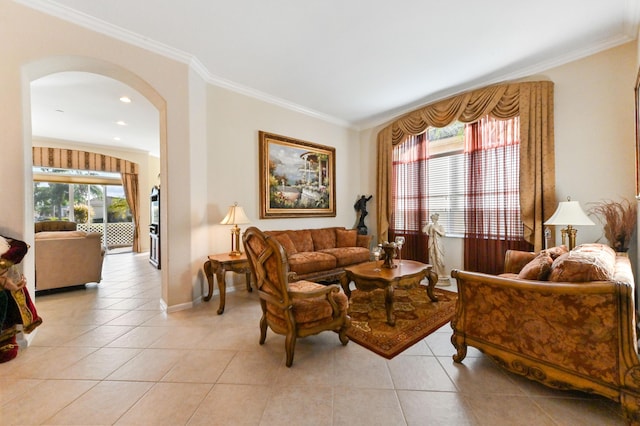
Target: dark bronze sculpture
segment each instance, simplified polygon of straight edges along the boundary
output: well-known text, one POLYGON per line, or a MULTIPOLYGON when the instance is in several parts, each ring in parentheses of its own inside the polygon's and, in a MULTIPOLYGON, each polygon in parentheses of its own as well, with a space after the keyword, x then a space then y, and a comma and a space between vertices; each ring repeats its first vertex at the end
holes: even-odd
POLYGON ((367 235, 368 231, 367 227, 364 222, 365 218, 368 214, 366 207, 366 203, 371 200, 372 196, 366 197, 363 194, 360 199, 358 199, 354 205, 354 209, 359 213, 359 221, 357 226, 358 234, 363 235, 367 235))

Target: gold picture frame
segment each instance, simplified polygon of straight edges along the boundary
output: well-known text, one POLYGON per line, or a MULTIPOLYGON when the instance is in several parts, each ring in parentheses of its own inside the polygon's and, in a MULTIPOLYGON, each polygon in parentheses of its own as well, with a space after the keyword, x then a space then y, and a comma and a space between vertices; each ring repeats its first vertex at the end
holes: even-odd
POLYGON ((335 148, 270 133, 259 131, 260 193, 260 218, 336 217, 335 196, 335 148))

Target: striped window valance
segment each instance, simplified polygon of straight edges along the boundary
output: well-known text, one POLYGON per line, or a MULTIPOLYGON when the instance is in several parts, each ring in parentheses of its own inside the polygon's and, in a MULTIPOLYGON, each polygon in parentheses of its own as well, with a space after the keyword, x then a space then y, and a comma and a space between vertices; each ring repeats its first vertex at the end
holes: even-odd
POLYGON ((42 147, 33 147, 32 149, 34 166, 68 169, 73 169, 138 174, 138 164, 130 161, 106 155, 83 151, 67 149, 42 147))

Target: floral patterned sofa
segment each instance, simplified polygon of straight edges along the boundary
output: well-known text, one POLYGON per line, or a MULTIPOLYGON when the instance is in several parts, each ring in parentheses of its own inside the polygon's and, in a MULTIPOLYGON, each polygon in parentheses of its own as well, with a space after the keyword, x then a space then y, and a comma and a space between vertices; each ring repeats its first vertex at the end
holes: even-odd
POLYGON ((457 280, 459 293, 457 311, 451 323, 453 330, 452 342, 458 352, 452 358, 457 362, 462 362, 466 355, 467 346, 474 346, 491 357, 506 369, 554 388, 578 390, 601 395, 621 403, 628 421, 633 424, 640 424, 640 363, 637 349, 634 280, 629 259, 624 253, 616 253, 607 246, 596 244, 584 244, 569 252, 563 246, 536 253, 508 251, 505 258, 505 274, 498 276, 458 270, 452 271, 452 276, 457 280))
POLYGON ((265 231, 265 234, 272 236, 284 247, 289 263, 289 278, 291 282, 301 280, 316 281, 337 281, 344 272, 344 267, 355 264, 370 261, 370 253, 371 235, 359 235, 355 229, 346 229, 342 227, 326 227, 328 228, 272 231, 265 231))

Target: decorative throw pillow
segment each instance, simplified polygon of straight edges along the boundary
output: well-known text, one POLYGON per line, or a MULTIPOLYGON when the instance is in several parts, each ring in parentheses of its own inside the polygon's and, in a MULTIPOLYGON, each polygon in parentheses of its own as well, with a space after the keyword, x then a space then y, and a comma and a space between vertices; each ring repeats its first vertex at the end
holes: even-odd
POLYGON ((615 265, 610 261, 608 253, 580 252, 571 251, 560 256, 553 263, 549 280, 556 282, 582 282, 608 280, 612 279, 615 265))
POLYGON ((298 252, 309 252, 314 251, 314 244, 310 230, 306 229, 307 230, 301 230, 287 231, 287 234, 291 239, 295 247, 298 252))
POLYGON ((553 260, 557 259, 561 255, 569 252, 568 248, 564 245, 561 245, 544 250, 553 260))
POLYGON ((353 229, 351 230, 341 229, 336 229, 336 234, 337 240, 336 247, 355 247, 357 240, 357 230, 353 229))
POLYGON ((517 278, 523 279, 544 281, 548 279, 553 261, 550 255, 542 251, 541 253, 523 267, 519 273, 517 278))
POLYGON ((297 253, 296 247, 295 246, 289 235, 285 233, 283 233, 275 236, 275 238, 283 247, 288 256, 297 253))

